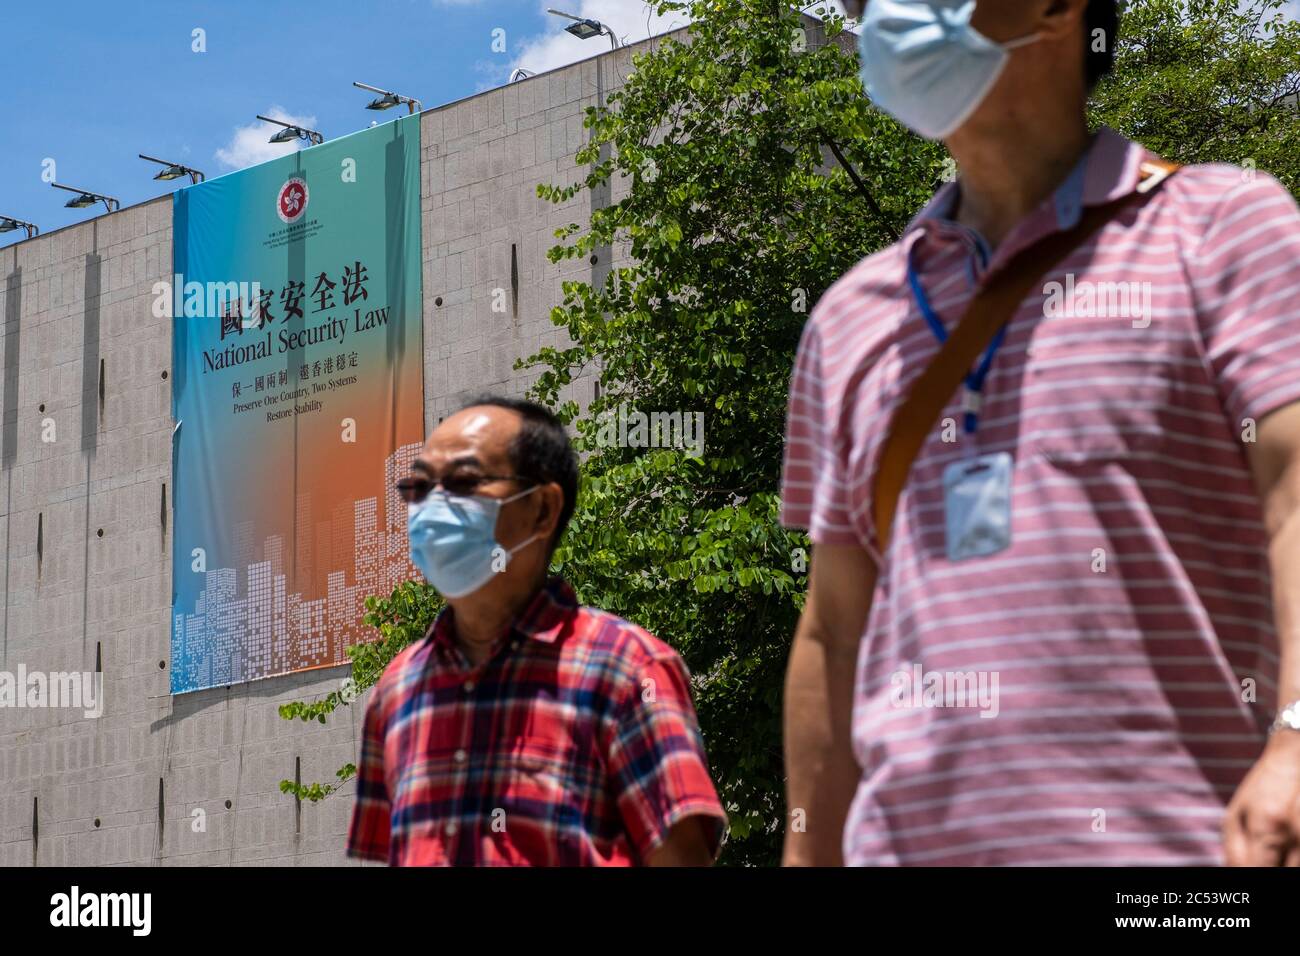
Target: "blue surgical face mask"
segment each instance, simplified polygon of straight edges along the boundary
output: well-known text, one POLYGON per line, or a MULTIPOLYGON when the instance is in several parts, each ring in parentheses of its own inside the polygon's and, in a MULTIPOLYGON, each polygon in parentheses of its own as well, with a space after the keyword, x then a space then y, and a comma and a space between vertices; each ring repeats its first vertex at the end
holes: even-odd
POLYGON ((925 138, 942 139, 961 126, 987 96, 1005 66, 1010 50, 1038 40, 1037 33, 998 45, 975 30, 970 23, 977 0, 871 0, 859 27, 860 76, 873 103, 925 138))
POLYGON ((496 521, 501 506, 532 493, 538 485, 507 498, 497 499, 480 496, 452 496, 441 490, 431 491, 422 502, 408 504, 408 529, 411 559, 433 586, 446 597, 455 598, 475 592, 489 581, 496 570, 494 563, 504 559, 503 570, 512 555, 539 538, 536 534, 510 549, 505 549, 495 538, 496 521))

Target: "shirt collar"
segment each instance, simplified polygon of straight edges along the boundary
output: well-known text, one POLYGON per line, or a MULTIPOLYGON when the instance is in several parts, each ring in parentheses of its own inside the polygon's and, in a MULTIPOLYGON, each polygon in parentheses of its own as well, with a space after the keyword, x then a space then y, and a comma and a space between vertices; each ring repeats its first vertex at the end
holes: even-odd
MULTIPOLYGON (((552 577, 536 592, 513 622, 506 637, 513 635, 529 638, 548 644, 556 642, 578 607, 574 589, 562 578, 552 577)), ((449 649, 455 647, 454 626, 454 611, 447 605, 437 616, 426 635, 435 644, 449 649)))
MULTIPOLYGON (((1050 232, 1068 230, 1077 224, 1085 207, 1103 204, 1127 195, 1135 190, 1140 179, 1140 167, 1147 155, 1144 148, 1107 127, 1101 127, 1071 171, 1048 199, 1019 223, 998 249, 998 257, 1002 259, 1009 244, 1019 248, 1050 232)), ((903 233, 924 232, 935 226, 955 226, 951 213, 959 194, 959 182, 951 182, 944 185, 911 221, 903 233)))
POLYGON ((577 609, 576 595, 571 586, 561 578, 553 577, 540 589, 514 623, 513 630, 521 636, 549 644, 555 642, 577 609))

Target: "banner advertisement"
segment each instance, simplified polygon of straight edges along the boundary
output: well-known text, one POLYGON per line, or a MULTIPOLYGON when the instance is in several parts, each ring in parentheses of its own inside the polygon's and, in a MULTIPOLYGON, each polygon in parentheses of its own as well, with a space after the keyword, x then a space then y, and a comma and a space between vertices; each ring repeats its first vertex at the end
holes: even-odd
POLYGON ((406 507, 393 491, 393 480, 406 474, 423 441, 419 116, 410 116, 175 192, 174 196, 173 357, 173 555, 171 692, 180 693, 347 662, 345 648, 363 638, 364 597, 383 594, 417 573, 408 559, 406 507))

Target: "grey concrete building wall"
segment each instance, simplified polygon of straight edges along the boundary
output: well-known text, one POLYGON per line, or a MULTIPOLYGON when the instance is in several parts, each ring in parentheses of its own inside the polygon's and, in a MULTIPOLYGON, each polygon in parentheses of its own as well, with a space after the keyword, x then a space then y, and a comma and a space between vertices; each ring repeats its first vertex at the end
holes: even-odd
MULTIPOLYGON (((278 789, 281 779, 331 782, 335 769, 356 758, 365 696, 323 725, 281 720, 277 705, 337 690, 348 669, 339 667, 174 696, 169 693, 171 446, 171 319, 153 315, 154 285, 172 275, 171 197, 163 197, 0 249, 0 463, 0 581, 0 671, 91 671, 103 667, 103 715, 93 719, 72 708, 0 708, 0 865, 114 865, 345 864, 343 845, 352 807, 352 785, 318 804, 298 803, 278 789)), ((538 183, 570 183, 584 175, 572 158, 584 140, 583 113, 628 74, 633 49, 625 49, 424 112, 421 120, 425 422, 430 428, 467 396, 486 389, 521 394, 538 373, 512 366, 544 345, 564 345, 568 336, 549 321, 563 280, 601 278, 612 263, 568 260, 555 266, 546 259, 556 227, 586 220, 591 204, 585 191, 559 207, 536 197, 538 183)), ((590 398, 589 374, 569 389, 580 402, 590 398)))

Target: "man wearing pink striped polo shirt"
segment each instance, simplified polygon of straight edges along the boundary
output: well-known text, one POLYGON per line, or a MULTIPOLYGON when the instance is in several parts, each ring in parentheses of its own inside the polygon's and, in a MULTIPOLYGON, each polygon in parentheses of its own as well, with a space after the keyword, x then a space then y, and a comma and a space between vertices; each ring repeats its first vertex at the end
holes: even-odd
POLYGON ((1116 15, 1114 0, 868 0, 861 27, 862 75, 874 102, 926 137, 944 140, 960 169, 893 245, 858 264, 823 295, 804 331, 791 386, 783 491, 784 523, 808 529, 814 545, 807 605, 794 638, 786 685, 786 744, 791 820, 784 856, 788 864, 1017 865, 1241 864, 1300 865, 1300 414, 1300 210, 1272 177, 1221 165, 1185 167, 1148 190, 1149 153, 1108 129, 1089 135, 1084 114, 1087 90, 1108 67, 1116 15), (1022 249, 1077 224, 1085 210, 1128 196, 1133 200, 1043 276, 949 401, 910 469, 889 536, 876 529, 871 491, 891 416, 979 289, 1022 249), (978 491, 961 492, 968 471, 978 491))

